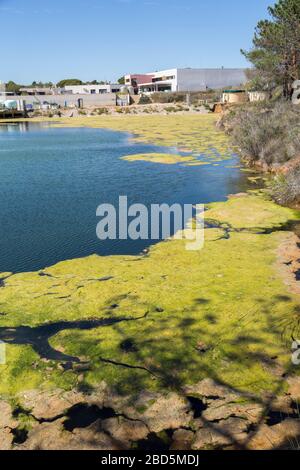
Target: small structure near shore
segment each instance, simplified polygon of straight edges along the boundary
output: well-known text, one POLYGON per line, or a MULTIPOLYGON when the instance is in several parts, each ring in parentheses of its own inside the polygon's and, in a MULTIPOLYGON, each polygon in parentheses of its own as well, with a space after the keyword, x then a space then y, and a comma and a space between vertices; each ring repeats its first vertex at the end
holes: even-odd
POLYGON ((237 104, 246 103, 248 100, 248 96, 246 91, 244 90, 226 90, 223 92, 222 99, 222 103, 225 104, 237 104))

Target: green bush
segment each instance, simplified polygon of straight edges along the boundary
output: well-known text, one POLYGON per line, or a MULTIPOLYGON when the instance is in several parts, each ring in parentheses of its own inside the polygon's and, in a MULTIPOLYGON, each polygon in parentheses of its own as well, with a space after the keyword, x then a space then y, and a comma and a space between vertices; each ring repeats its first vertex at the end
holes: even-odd
POLYGON ((173 106, 168 106, 170 107, 166 107, 164 108, 166 112, 171 113, 177 112, 181 111, 181 109, 173 106))
POLYGON ((149 96, 145 95, 141 95, 140 100, 139 98, 139 103, 140 105, 144 105, 151 104, 152 102, 152 101, 149 96))
POLYGON ((180 92, 174 93, 159 92, 151 95, 152 97, 152 101, 155 103, 161 103, 163 104, 168 103, 172 103, 185 102, 186 98, 186 93, 178 93, 180 92))

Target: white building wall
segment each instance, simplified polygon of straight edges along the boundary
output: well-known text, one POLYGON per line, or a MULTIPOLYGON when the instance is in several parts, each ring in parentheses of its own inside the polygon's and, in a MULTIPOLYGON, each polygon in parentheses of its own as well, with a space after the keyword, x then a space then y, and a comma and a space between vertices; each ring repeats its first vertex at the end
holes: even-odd
MULTIPOLYGON (((79 100, 81 100, 83 107, 96 106, 116 106, 116 99, 117 95, 113 93, 95 94, 73 94, 68 94, 49 95, 39 96, 25 96, 21 97, 25 104, 36 104, 42 106, 44 102, 52 104, 56 104, 61 106, 72 107, 79 105, 79 100)), ((20 96, 10 96, 6 99, 13 100, 20 100, 20 96)))
POLYGON ((109 84, 105 85, 82 85, 66 86, 64 87, 65 91, 75 94, 92 94, 110 93, 114 90, 118 90, 118 92, 121 88, 121 85, 113 84, 109 84), (93 93, 93 89, 94 90, 96 91, 93 93))
POLYGON ((154 78, 161 78, 163 82, 164 81, 168 81, 171 85, 172 89, 172 92, 176 92, 177 90, 178 84, 177 79, 178 81, 178 69, 170 69, 166 70, 157 72, 153 72, 154 78), (174 79, 167 79, 167 77, 173 77, 174 75, 174 79))
POLYGON ((208 89, 219 89, 229 87, 236 87, 244 85, 247 81, 246 72, 242 69, 177 69, 177 91, 204 91, 208 89))

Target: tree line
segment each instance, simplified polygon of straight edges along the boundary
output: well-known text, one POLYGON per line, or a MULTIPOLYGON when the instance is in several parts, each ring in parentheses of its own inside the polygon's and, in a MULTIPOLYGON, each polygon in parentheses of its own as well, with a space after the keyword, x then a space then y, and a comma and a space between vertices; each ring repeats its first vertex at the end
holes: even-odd
MULTIPOLYGON (((75 78, 71 78, 69 79, 65 79, 61 80, 55 85, 51 82, 33 81, 30 85, 18 84, 13 81, 9 81, 5 84, 6 86, 6 92, 19 93, 21 88, 27 87, 40 88, 51 88, 55 86, 59 88, 62 88, 66 86, 83 85, 103 85, 108 84, 111 82, 104 81, 100 81, 94 80, 85 82, 79 79, 75 78)), ((125 83, 124 78, 125 77, 121 77, 118 81, 118 83, 125 83)))

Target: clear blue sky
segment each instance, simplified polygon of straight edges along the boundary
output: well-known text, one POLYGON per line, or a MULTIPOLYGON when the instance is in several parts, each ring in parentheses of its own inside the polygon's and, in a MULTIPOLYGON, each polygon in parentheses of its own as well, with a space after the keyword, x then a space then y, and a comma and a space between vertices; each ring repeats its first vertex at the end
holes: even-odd
POLYGON ((13 80, 19 83, 30 83, 34 80, 51 81, 55 82, 64 78, 79 78, 83 80, 115 80, 125 73, 134 72, 145 72, 176 67, 245 67, 247 63, 240 53, 240 48, 250 48, 255 26, 260 18, 267 18, 267 7, 275 0, 100 0, 0 0, 0 25, 1 43, 0 80, 4 81, 13 80))

